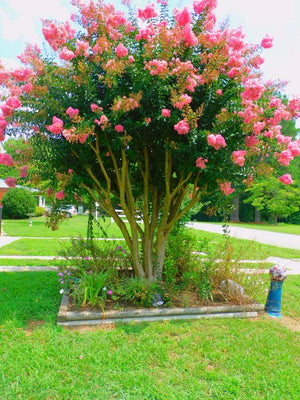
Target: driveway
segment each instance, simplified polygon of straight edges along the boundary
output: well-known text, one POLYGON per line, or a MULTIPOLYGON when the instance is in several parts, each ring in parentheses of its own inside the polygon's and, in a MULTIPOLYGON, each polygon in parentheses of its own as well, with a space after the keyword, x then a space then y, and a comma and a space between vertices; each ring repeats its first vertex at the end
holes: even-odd
MULTIPOLYGON (((229 228, 230 232, 230 236, 237 238, 244 239, 253 240, 262 243, 276 246, 280 247, 300 250, 300 235, 287 234, 268 231, 251 229, 243 228, 242 227, 230 226, 229 228)), ((218 233, 222 234, 223 232, 221 224, 213 224, 202 222, 189 222, 186 226, 192 227, 196 229, 210 232, 214 233, 218 233)))

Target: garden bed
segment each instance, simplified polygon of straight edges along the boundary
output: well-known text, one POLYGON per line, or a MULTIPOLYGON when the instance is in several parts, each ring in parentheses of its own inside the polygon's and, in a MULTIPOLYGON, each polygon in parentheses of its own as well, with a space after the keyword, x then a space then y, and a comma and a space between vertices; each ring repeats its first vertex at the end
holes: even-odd
POLYGON ((146 322, 164 320, 181 320, 207 318, 254 318, 264 311, 264 305, 257 303, 246 304, 238 305, 224 304, 208 306, 181 308, 132 308, 124 310, 109 310, 104 312, 101 310, 93 310, 73 311, 69 304, 69 294, 65 293, 62 297, 62 299, 58 314, 57 321, 58 325, 68 328, 83 326, 91 326, 109 324, 120 322, 126 323, 131 322, 146 322))

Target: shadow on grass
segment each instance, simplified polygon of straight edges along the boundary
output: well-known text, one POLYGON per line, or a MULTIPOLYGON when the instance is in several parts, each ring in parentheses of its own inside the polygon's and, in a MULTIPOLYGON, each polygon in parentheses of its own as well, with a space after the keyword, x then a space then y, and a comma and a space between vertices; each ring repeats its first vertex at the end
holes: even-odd
POLYGON ((11 321, 17 326, 23 327, 32 324, 41 324, 45 323, 56 324, 56 318, 61 298, 59 291, 59 286, 56 272, 43 272, 16 272, 0 273, 0 326, 11 321))

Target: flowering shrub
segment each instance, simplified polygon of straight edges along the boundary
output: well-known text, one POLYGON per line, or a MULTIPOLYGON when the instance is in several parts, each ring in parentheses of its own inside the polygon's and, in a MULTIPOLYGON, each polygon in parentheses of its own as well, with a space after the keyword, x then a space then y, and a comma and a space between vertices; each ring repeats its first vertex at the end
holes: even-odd
MULTIPOLYGON (((0 140, 4 139, 5 134, 18 129, 14 122, 28 132, 35 150, 34 161, 45 179, 49 180, 58 200, 79 187, 88 192, 115 221, 122 232, 131 255, 135 274, 151 281, 162 276, 166 244, 169 234, 179 219, 200 200, 204 193, 220 190, 227 196, 234 192, 236 186, 246 177, 249 182, 259 174, 273 172, 272 165, 287 165, 299 152, 299 141, 283 138, 280 122, 298 117, 300 110, 299 98, 283 101, 275 96, 281 84, 262 81, 259 69, 263 62, 260 51, 272 47, 272 38, 266 35, 259 45, 246 43, 242 29, 217 28, 214 12, 217 2, 210 0, 194 1, 192 9, 174 10, 174 19, 169 20, 167 2, 160 2, 161 11, 160 16, 153 3, 138 11, 137 16, 129 18, 110 4, 72 0, 79 13, 71 17, 72 22, 58 23, 47 20, 43 21, 43 34, 54 54, 53 58, 44 57, 38 47, 29 45, 20 58, 25 67, 9 72, 0 66, 0 82, 6 89, 1 107, 0 140), (120 205, 130 224, 126 225, 115 210, 115 202, 120 205), (139 252, 139 238, 143 249, 141 258, 139 252), (142 228, 137 221, 142 217, 144 223, 142 228), (187 193, 189 201, 182 206, 187 193)), ((292 183, 291 179, 282 178, 284 184, 292 183)), ((2 157, 2 162, 13 162, 2 157)))

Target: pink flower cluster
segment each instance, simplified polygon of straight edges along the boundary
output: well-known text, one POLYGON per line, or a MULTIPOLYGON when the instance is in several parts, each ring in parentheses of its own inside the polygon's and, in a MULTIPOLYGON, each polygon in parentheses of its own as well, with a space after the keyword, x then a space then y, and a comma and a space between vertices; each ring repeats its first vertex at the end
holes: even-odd
POLYGON ((13 166, 14 164, 13 158, 9 154, 5 153, 0 153, 0 164, 7 166, 13 166))
POLYGON ((204 0, 200 1, 194 1, 193 3, 193 7, 196 14, 201 14, 207 7, 208 11, 211 11, 217 7, 217 0, 204 0))
POLYGON ((261 46, 266 49, 269 48, 271 48, 273 45, 273 37, 272 37, 268 34, 266 34, 264 38, 263 38, 261 42, 261 46))
POLYGON ((44 36, 46 40, 53 49, 53 50, 57 51, 60 47, 64 45, 68 39, 73 39, 76 32, 75 30, 71 28, 70 24, 68 22, 64 23, 66 24, 56 25, 53 21, 45 20, 43 22, 43 27, 42 31, 44 36))
POLYGON ((288 149, 286 150, 284 150, 279 154, 278 161, 280 165, 289 166, 290 162, 294 158, 291 151, 288 149))
POLYGON ((114 128, 117 133, 120 133, 124 131, 124 127, 123 126, 119 124, 120 125, 116 125, 115 128, 114 128))
POLYGON ((64 199, 65 195, 62 189, 61 191, 60 191, 55 194, 55 198, 59 200, 60 200, 64 199))
POLYGON ((256 101, 261 97, 265 90, 265 87, 259 80, 255 79, 250 79, 246 81, 244 90, 241 94, 242 99, 245 100, 256 101))
POLYGON ((180 96, 179 100, 174 103, 174 107, 180 109, 180 110, 186 105, 190 104, 192 100, 192 97, 186 94, 184 94, 180 96))
POLYGON ((211 134, 207 136, 207 141, 210 146, 214 147, 215 150, 219 150, 222 147, 226 147, 226 142, 224 138, 221 134, 211 134))
POLYGON ((20 175, 19 176, 20 178, 24 178, 28 176, 28 167, 26 166, 22 166, 24 167, 21 167, 20 175))
POLYGON ((25 82, 29 80, 33 75, 33 71, 31 69, 27 68, 22 68, 12 71, 10 75, 18 82, 25 82))
POLYGON ((157 17, 158 14, 156 13, 154 4, 149 4, 142 10, 143 9, 138 9, 138 17, 143 20, 145 20, 157 17))
POLYGON ((199 169, 203 169, 207 167, 206 166, 205 164, 209 161, 206 159, 201 158, 203 157, 199 157, 198 159, 197 157, 196 163, 196 167, 201 168, 199 169))
POLYGON ((122 57, 126 57, 128 54, 128 49, 122 44, 124 43, 120 43, 116 48, 115 50, 117 57, 122 58, 122 57))
POLYGON ((293 182, 292 178, 290 174, 283 174, 279 179, 279 181, 286 185, 290 184, 294 183, 293 182))
POLYGON ((175 125, 174 124, 174 128, 178 133, 180 135, 184 134, 188 134, 188 133, 190 129, 188 122, 185 119, 180 121, 175 125))
POLYGON ((171 117, 171 111, 168 109, 163 108, 162 111, 162 116, 167 118, 171 117))
POLYGON ((180 10, 174 9, 175 19, 178 25, 183 27, 191 22, 191 16, 187 8, 186 6, 183 10, 180 10))
POLYGON ((73 118, 79 114, 79 110, 77 109, 73 109, 72 107, 68 107, 67 111, 66 109, 66 114, 68 114, 68 115, 71 119, 73 118))
POLYGON ((62 133, 63 127, 63 121, 60 119, 54 116, 52 120, 53 121, 51 125, 47 126, 46 125, 47 130, 54 134, 58 135, 62 133))
POLYGON ((70 50, 66 47, 63 47, 63 48, 59 54, 59 58, 66 61, 71 61, 75 56, 74 52, 70 50))
POLYGON ((5 183, 8 184, 6 185, 12 188, 16 186, 17 180, 16 178, 12 177, 8 177, 5 179, 5 183))
POLYGON ((225 181, 227 182, 220 183, 220 190, 227 196, 234 192, 235 190, 235 189, 231 187, 231 182, 229 181, 225 181))
POLYGON ((246 152, 245 150, 237 150, 239 151, 234 151, 232 154, 232 158, 235 163, 240 166, 243 166, 245 162, 245 158, 246 152))
POLYGON ((149 61, 144 68, 149 70, 151 75, 165 75, 168 71, 168 63, 164 60, 159 60, 153 59, 155 60, 149 61))

